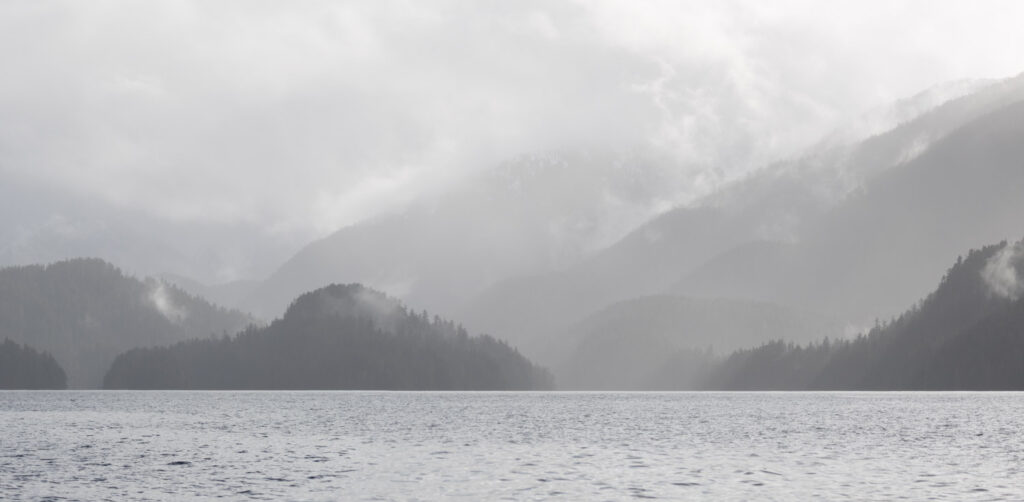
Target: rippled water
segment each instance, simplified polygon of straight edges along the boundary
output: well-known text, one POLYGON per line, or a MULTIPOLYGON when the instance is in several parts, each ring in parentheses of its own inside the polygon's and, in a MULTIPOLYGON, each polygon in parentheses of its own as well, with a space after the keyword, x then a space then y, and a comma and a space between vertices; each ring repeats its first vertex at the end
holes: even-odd
POLYGON ((1024 499, 1024 393, 389 393, 367 392, 70 392, 0 392, 0 499, 171 500, 219 497, 288 500, 542 499, 611 500, 638 498, 697 499, 926 499, 1024 499))

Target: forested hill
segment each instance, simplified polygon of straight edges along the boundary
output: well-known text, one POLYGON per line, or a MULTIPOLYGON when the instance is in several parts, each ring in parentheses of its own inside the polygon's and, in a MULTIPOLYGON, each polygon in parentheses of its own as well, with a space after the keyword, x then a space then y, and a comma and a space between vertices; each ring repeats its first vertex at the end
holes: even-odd
POLYGON ((918 305, 899 317, 852 340, 823 342, 802 346, 777 342, 734 353, 713 371, 705 386, 712 389, 863 389, 868 390, 923 389, 1024 389, 1024 279, 1024 245, 1023 241, 1016 244, 1002 243, 972 251, 949 270, 936 290, 918 305))
POLYGON ((283 317, 262 328, 252 327, 233 337, 187 341, 168 347, 131 350, 117 358, 104 379, 104 388, 119 389, 354 389, 481 390, 544 389, 553 387, 552 377, 506 344, 488 336, 469 336, 463 328, 450 321, 409 311, 397 301, 376 291, 355 284, 329 286, 301 296, 293 302, 283 317))
POLYGON ((252 321, 244 314, 219 308, 154 279, 139 280, 125 275, 113 265, 97 259, 77 259, 50 264, 0 269, 0 335, 27 346, 50 353, 67 373, 67 385, 73 388, 98 388, 101 384, 103 375, 117 354, 136 347, 166 344, 187 339, 240 330, 252 321))
POLYGON ((41 353, 31 348, 16 343, 6 338, 0 345, 0 389, 62 389, 66 387, 66 376, 64 371, 49 353, 41 353))

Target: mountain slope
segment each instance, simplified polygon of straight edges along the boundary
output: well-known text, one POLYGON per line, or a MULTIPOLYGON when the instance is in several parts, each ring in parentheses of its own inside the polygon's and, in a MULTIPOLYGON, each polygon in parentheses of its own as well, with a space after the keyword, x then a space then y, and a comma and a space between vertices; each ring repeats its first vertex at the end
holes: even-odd
MULTIPOLYGON (((877 180, 891 171, 901 171, 910 161, 922 166, 945 154, 933 154, 925 161, 917 160, 958 129, 1024 98, 1024 75, 989 85, 973 93, 945 103, 889 131, 852 145, 819 146, 800 158, 765 168, 690 206, 674 209, 648 222, 608 248, 587 259, 560 271, 510 278, 482 292, 460 315, 467 324, 521 344, 530 354, 543 355, 547 341, 565 331, 573 322, 615 301, 666 292, 686 296, 720 296, 755 299, 793 305, 809 310, 835 307, 842 299, 822 301, 800 294, 830 283, 830 275, 796 274, 797 263, 807 258, 794 245, 819 236, 820 247, 835 237, 845 248, 826 250, 833 253, 859 249, 842 236, 860 234, 850 225, 870 225, 867 219, 888 217, 859 200, 865 186, 881 186, 890 182, 877 180), (843 221, 843 211, 864 215, 859 222, 843 221)), ((927 290, 931 279, 957 251, 1017 233, 1005 219, 969 236, 950 235, 933 261, 910 264, 920 269, 888 295, 867 303, 853 318, 882 308, 891 313, 927 290)), ((995 179, 992 193, 1005 193, 1008 188, 995 179)), ((1014 124, 1002 124, 1008 127, 1003 138, 1017 134, 1014 124)), ((914 194, 899 188, 900 195, 912 203, 914 194)), ((999 218, 1015 213, 1003 206, 999 218)), ((964 214, 964 218, 978 218, 981 211, 964 214)), ((911 227, 902 228, 907 237, 915 235, 911 227)), ((818 262, 821 268, 827 268, 828 260, 818 262)), ((886 210, 900 209, 889 203, 886 210)))
POLYGON ((1019 216, 1024 213, 1024 141, 1024 100, 984 115, 932 144, 914 159, 881 174, 810 228, 804 240, 786 249, 725 255, 697 270, 670 289, 677 294, 712 294, 749 298, 801 306, 859 321, 889 315, 925 294, 929 278, 937 276, 959 251, 1019 234, 1024 228, 1019 216), (749 274, 748 270, 772 270, 770 275, 749 274))
POLYGON ((14 341, 52 354, 67 373, 67 385, 72 388, 94 388, 99 386, 103 375, 117 354, 131 348, 166 343, 240 329, 251 322, 249 317, 238 312, 224 310, 153 279, 142 281, 126 275, 112 265, 97 259, 76 259, 43 266, 12 267, 0 270, 0 332, 14 341))
POLYGON ((713 389, 757 390, 776 389, 860 389, 883 390, 908 389, 1024 389, 1024 303, 1020 296, 1024 291, 1024 243, 1011 244, 1003 243, 971 252, 950 268, 935 291, 903 315, 852 340, 801 346, 793 344, 773 343, 733 354, 711 373, 704 385, 713 389))
POLYGON ((284 316, 264 328, 251 328, 233 337, 183 342, 169 347, 137 349, 119 355, 104 379, 104 388, 181 389, 368 389, 497 390, 550 388, 552 384, 549 374, 528 361, 507 345, 487 336, 471 337, 460 327, 451 322, 408 311, 395 300, 375 291, 354 284, 330 286, 301 296, 289 308, 284 316))
POLYGON ((277 317, 296 295, 335 282, 358 282, 385 291, 416 307, 448 314, 456 312, 468 299, 505 277, 555 270, 613 241, 654 212, 673 193, 675 184, 663 162, 636 154, 559 154, 525 157, 476 176, 430 200, 418 202, 400 213, 381 216, 340 230, 303 248, 262 283, 255 286, 240 307, 268 318, 277 317))
POLYGON ((250 276, 263 276, 295 250, 286 239, 274 237, 254 222, 170 221, 139 211, 127 211, 116 205, 21 178, 10 172, 0 171, 0 267, 47 263, 90 256, 99 256, 118 265, 128 273, 142 277, 171 273, 217 282, 250 276))
MULTIPOLYGON (((634 299, 614 304, 576 324, 560 341, 573 345, 570 353, 560 368, 559 381, 566 388, 649 390, 671 388, 685 388, 695 383, 681 380, 678 372, 666 371, 669 366, 679 367, 678 358, 705 352, 728 353, 737 349, 756 346, 765 340, 783 338, 797 342, 801 342, 842 335, 840 326, 822 317, 800 313, 775 305, 755 302, 719 299, 697 299, 662 295, 634 299)), ((708 353, 702 356, 709 361, 712 354, 708 353)))

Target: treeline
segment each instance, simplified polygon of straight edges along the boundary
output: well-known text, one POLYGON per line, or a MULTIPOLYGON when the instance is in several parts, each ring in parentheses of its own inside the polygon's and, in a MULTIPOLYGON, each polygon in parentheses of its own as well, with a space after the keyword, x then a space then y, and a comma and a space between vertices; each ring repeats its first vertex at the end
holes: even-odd
POLYGON ((358 285, 334 285, 303 295, 293 302, 283 317, 264 327, 251 327, 232 337, 187 341, 167 347, 134 349, 117 357, 104 379, 104 388, 115 389, 347 389, 472 390, 552 389, 552 375, 535 365, 505 343, 488 336, 473 336, 451 321, 411 312, 392 298, 358 285))
POLYGON ((52 354, 67 373, 67 385, 73 388, 98 388, 107 369, 118 354, 132 348, 167 344, 196 337, 208 337, 215 333, 236 332, 251 322, 251 318, 239 312, 225 310, 155 279, 140 280, 126 275, 113 265, 98 259, 75 259, 52 264, 4 268, 0 272, 0 332, 14 341, 52 354))
MULTIPOLYGON (((455 322, 410 311, 391 297, 358 285, 333 285, 298 297, 281 318, 264 327, 251 326, 231 336, 225 327, 219 336, 202 338, 198 330, 245 320, 240 314, 224 311, 157 282, 129 279, 112 266, 97 260, 78 260, 46 266, 0 270, 0 331, 16 335, 0 345, 0 388, 62 388, 73 380, 60 357, 68 357, 83 379, 94 371, 106 371, 102 387, 116 389, 314 389, 515 390, 554 388, 553 377, 505 343, 488 336, 471 336, 455 322)), ((631 385, 662 389, 751 390, 831 390, 1024 389, 1024 242, 1012 245, 1005 242, 970 252, 947 271, 936 290, 904 314, 851 339, 830 339, 804 344, 776 341, 720 357, 707 350, 681 348, 667 343, 648 343, 650 353, 633 351, 615 339, 586 370, 592 372, 645 368, 631 385)), ((706 330, 715 323, 695 325, 694 331, 706 330)))
POLYGON ((829 341, 800 345, 778 341, 765 344, 755 349, 737 351, 711 369, 704 378, 702 388, 731 390, 885 390, 1024 389, 1024 299, 1019 298, 1019 277, 1023 244, 1011 245, 1003 243, 972 251, 949 270, 936 290, 918 305, 901 316, 851 340, 829 341))
POLYGON ((66 389, 66 376, 64 371, 50 354, 37 351, 29 347, 16 343, 6 338, 0 346, 0 389, 66 389))

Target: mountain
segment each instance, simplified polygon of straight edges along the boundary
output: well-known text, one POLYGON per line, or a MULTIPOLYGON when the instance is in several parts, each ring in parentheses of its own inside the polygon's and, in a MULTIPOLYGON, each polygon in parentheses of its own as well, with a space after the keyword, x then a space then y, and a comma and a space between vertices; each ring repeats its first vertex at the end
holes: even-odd
POLYGON ((686 276, 670 290, 678 294, 704 294, 757 299, 801 306, 856 321, 891 315, 926 292, 929 278, 937 276, 959 251, 1019 234, 1024 228, 1019 216, 1024 213, 1024 171, 1019 166, 1024 154, 1024 100, 1001 107, 966 124, 928 146, 914 158, 875 177, 815 223, 795 245, 762 246, 752 252, 723 255, 686 276))
MULTIPOLYGON (((999 79, 979 78, 947 81, 936 84, 914 95, 871 109, 833 131, 808 150, 812 151, 825 151, 835 146, 852 145, 871 137, 880 135, 902 125, 909 124, 915 119, 961 97, 972 95, 973 103, 967 103, 958 110, 951 110, 947 113, 963 114, 962 118, 953 121, 964 121, 972 113, 985 106, 983 102, 1001 98, 999 87, 1007 83, 999 79)), ((952 122, 945 118, 946 123, 952 122)))
POLYGON ((72 388, 95 388, 100 386, 103 375, 116 355, 131 348, 161 344, 237 330, 252 322, 249 317, 238 312, 225 310, 154 279, 139 280, 124 274, 113 265, 97 259, 78 259, 49 264, 0 269, 0 333, 18 343, 52 354, 67 373, 67 385, 72 388))
POLYGON ((185 292, 207 300, 214 304, 224 306, 232 306, 241 305, 246 297, 258 286, 260 281, 245 279, 213 284, 207 284, 186 276, 170 273, 165 273, 158 276, 161 281, 175 286, 185 292))
POLYGON ((163 389, 350 389, 481 390, 546 389, 552 386, 551 376, 504 343, 487 336, 470 337, 464 329, 451 322, 408 311, 400 302, 376 291, 354 284, 333 285, 299 296, 282 317, 264 328, 251 327, 235 336, 182 342, 169 347, 133 349, 117 357, 104 379, 104 388, 163 389))
POLYGON ((47 353, 41 353, 29 347, 18 344, 6 338, 0 346, 0 389, 66 389, 66 374, 53 357, 47 353))
POLYGON ((948 270, 936 290, 914 307, 891 321, 877 326, 868 333, 851 340, 828 341, 802 346, 793 343, 773 342, 760 347, 736 352, 711 371, 704 384, 706 388, 740 390, 866 389, 872 390, 923 389, 1024 389, 1024 279, 1024 245, 1024 241, 1016 244, 1003 243, 973 250, 948 270))
POLYGON ((384 215, 342 229, 303 248, 260 284, 237 306, 268 318, 278 316, 296 295, 335 282, 358 282, 385 291, 412 305, 447 314, 458 311, 465 302, 490 285, 507 277, 557 269, 613 242, 668 201, 678 184, 666 162, 639 154, 599 154, 553 153, 523 157, 477 175, 428 200, 423 200, 398 213, 384 215))
POLYGON ((296 250, 287 239, 272 236, 256 223, 173 221, 139 211, 127 211, 117 205, 16 176, 12 172, 0 171, 0 267, 49 263, 86 256, 98 256, 117 264, 128 273, 138 276, 158 276, 164 274, 176 274, 218 283, 246 277, 263 277, 296 250))
POLYGON ((546 344, 578 320, 614 302, 645 295, 668 294, 696 297, 727 297, 771 302, 840 317, 854 323, 893 313, 927 292, 932 280, 959 251, 1020 233, 1020 225, 1013 219, 1021 213, 1021 171, 1013 161, 1020 158, 1020 103, 1024 98, 1024 75, 987 85, 973 93, 949 101, 886 132, 850 145, 818 146, 799 158, 764 168, 692 204, 669 211, 644 224, 613 245, 562 270, 512 277, 487 289, 470 302, 460 316, 468 325, 515 342, 530 355, 543 356, 546 344), (879 289, 884 279, 892 283, 879 289))
POLYGON ((560 341, 573 347, 559 370, 559 383, 564 388, 649 390, 686 388, 695 384, 684 380, 677 370, 681 365, 680 359, 688 360, 687 364, 702 360, 709 360, 714 353, 728 353, 737 349, 757 346, 765 340, 781 338, 801 342, 842 335, 841 326, 820 316, 798 313, 786 308, 766 303, 721 299, 699 299, 661 295, 621 301, 599 311, 573 326, 560 341))

